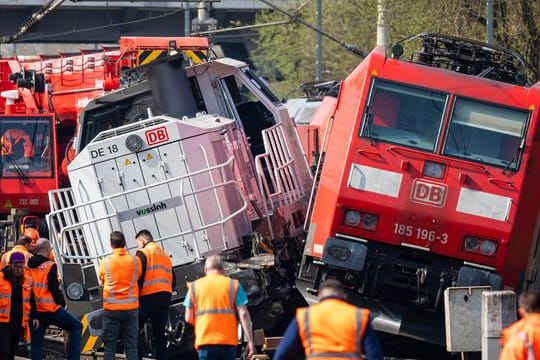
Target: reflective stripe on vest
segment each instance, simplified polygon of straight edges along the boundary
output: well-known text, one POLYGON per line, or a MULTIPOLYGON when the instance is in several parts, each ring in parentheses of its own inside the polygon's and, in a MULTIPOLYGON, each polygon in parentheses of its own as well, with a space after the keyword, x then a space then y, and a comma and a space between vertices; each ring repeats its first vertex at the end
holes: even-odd
MULTIPOLYGON (((4 274, 0 270, 0 323, 10 323, 11 301, 11 296, 12 290, 11 283, 4 278, 4 274)), ((30 315, 31 306, 30 303, 30 298, 32 290, 32 278, 28 275, 24 274, 24 281, 22 285, 22 327, 27 328, 30 315)))
POLYGON ((528 356, 527 355, 527 360, 535 360, 534 350, 532 344, 528 341, 528 337, 526 333, 520 332, 521 333, 516 333, 516 336, 522 340, 523 340, 526 347, 528 356))
MULTIPOLYGON (((234 280, 230 278, 229 293, 229 301, 232 307, 233 308, 217 309, 206 309, 202 311, 197 310, 195 313, 195 317, 201 316, 209 314, 235 314, 235 303, 234 284, 234 280)), ((194 302, 196 302, 195 284, 191 282, 190 287, 190 291, 193 297, 194 302)))
POLYGON ((332 352, 325 352, 313 354, 311 335, 309 319, 310 308, 307 308, 304 313, 304 323, 305 335, 307 343, 308 349, 306 349, 306 359, 315 358, 351 358, 360 359, 361 349, 361 309, 358 308, 356 311, 356 350, 354 353, 332 352))
POLYGON ((108 289, 107 289, 109 297, 105 297, 104 293, 103 302, 110 304, 129 304, 138 302, 138 298, 134 297, 133 293, 137 284, 136 279, 137 281, 138 265, 136 257, 132 257, 134 264, 132 276, 128 292, 128 299, 116 299, 114 295, 113 282, 112 274, 110 268, 110 258, 105 259, 105 267, 108 289))
POLYGON ((36 309, 39 312, 54 312, 58 310, 61 306, 56 303, 48 286, 48 275, 52 268, 55 264, 51 261, 47 260, 39 265, 38 267, 28 269, 33 281, 32 285, 35 293, 36 309))
POLYGON ((143 283, 140 292, 140 296, 148 295, 160 292, 165 292, 172 293, 172 282, 173 278, 172 273, 172 263, 169 256, 154 242, 148 242, 141 251, 146 256, 146 268, 143 283))
POLYGON ((339 358, 360 359, 363 351, 362 341, 369 322, 369 310, 359 308, 350 304, 338 297, 329 297, 321 299, 318 303, 308 308, 301 308, 296 311, 295 317, 298 324, 298 333, 307 359, 311 358, 324 359, 339 358))
POLYGON ((207 345, 229 345, 236 346, 238 343, 238 324, 236 316, 236 297, 239 286, 239 282, 220 274, 210 274, 189 284, 189 294, 191 301, 194 317, 195 339, 195 348, 198 349, 202 346, 207 345))

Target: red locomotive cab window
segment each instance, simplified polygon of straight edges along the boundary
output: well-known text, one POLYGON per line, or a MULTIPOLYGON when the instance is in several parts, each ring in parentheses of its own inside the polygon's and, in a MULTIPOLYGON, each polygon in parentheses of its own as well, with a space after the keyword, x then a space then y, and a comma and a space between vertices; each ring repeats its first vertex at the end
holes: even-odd
POLYGON ((398 144, 434 152, 438 140, 448 95, 438 91, 420 88, 376 79, 373 84, 370 96, 370 101, 365 112, 361 136, 369 139, 398 144))
POLYGON ((520 162, 527 122, 530 115, 529 111, 508 108, 498 105, 485 103, 470 99, 458 98, 455 103, 445 144, 443 154, 512 170, 518 170, 520 162))
POLYGON ((4 178, 37 177, 53 177, 53 166, 54 152, 53 145, 51 140, 52 136, 52 118, 48 117, 13 117, 0 117, 0 132, 1 152, 0 167, 1 171, 0 176, 4 178))

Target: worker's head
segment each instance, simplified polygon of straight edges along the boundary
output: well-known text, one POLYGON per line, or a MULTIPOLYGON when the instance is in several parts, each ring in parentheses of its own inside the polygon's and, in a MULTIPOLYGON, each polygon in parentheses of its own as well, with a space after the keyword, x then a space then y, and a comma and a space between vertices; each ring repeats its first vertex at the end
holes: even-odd
POLYGON ((20 279, 23 275, 25 263, 25 256, 23 253, 19 252, 12 252, 10 256, 9 263, 10 261, 10 266, 13 271, 14 275, 20 279))
POLYGON ((51 249, 50 241, 46 238, 40 238, 36 241, 35 248, 35 253, 46 257, 50 257, 49 256, 51 249))
POLYGON ((110 239, 111 247, 114 249, 121 248, 125 248, 126 244, 125 237, 123 233, 119 231, 112 231, 110 235, 110 239))
POLYGON ((39 232, 34 228, 32 227, 26 227, 25 231, 23 235, 29 237, 31 240, 31 244, 35 246, 35 244, 39 238, 40 236, 39 232))
POLYGON ((320 284, 318 295, 318 299, 320 300, 327 297, 335 297, 339 298, 346 299, 346 295, 343 284, 339 280, 333 279, 329 279, 320 284))
POLYGON ((205 263, 204 270, 206 274, 211 273, 223 273, 224 269, 224 264, 223 257, 219 255, 212 255, 207 258, 205 263))
POLYGON ((540 294, 534 291, 528 290, 521 293, 518 300, 519 304, 518 310, 521 317, 529 313, 540 313, 540 294))
POLYGON ((149 230, 144 229, 144 230, 139 231, 136 235, 136 241, 139 249, 142 249, 148 243, 153 241, 153 239, 152 235, 149 230))
POLYGON ((29 250, 31 249, 32 245, 32 240, 29 236, 23 235, 19 237, 16 242, 16 245, 20 245, 24 246, 29 250))

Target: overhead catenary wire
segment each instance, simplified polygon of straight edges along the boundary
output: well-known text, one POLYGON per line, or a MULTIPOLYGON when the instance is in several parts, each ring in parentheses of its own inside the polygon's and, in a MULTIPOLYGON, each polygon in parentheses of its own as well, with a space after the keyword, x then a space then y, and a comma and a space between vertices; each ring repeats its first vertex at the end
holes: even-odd
POLYGON ((346 49, 354 54, 363 58, 367 55, 365 52, 353 45, 340 40, 316 27, 299 18, 298 16, 294 15, 287 11, 282 9, 274 4, 267 0, 259 0, 273 9, 289 17, 292 22, 298 22, 327 38, 332 41, 337 43, 346 49))
POLYGON ((80 29, 75 29, 63 32, 42 35, 31 37, 27 37, 20 40, 27 41, 40 40, 45 38, 49 38, 59 36, 98 30, 101 30, 114 27, 139 23, 150 21, 167 17, 185 11, 185 9, 181 9, 173 11, 160 15, 147 17, 143 19, 139 19, 128 21, 98 26, 96 27, 80 29))
MULTIPOLYGON (((254 33, 238 35, 224 35, 212 36, 212 34, 217 34, 227 32, 246 30, 254 29, 271 26, 276 26, 289 24, 293 23, 293 19, 284 20, 267 23, 250 25, 246 25, 242 26, 219 29, 197 32, 193 32, 189 35, 195 36, 204 35, 208 35, 212 38, 231 38, 243 36, 254 36, 258 34, 254 33)), ((307 0, 297 8, 294 12, 299 12, 313 0, 307 0)))

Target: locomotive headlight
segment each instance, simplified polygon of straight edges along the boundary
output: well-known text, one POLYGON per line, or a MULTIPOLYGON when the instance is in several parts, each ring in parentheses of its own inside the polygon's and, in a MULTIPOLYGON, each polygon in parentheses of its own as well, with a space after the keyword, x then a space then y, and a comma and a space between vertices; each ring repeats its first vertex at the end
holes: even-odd
POLYGON ((344 221, 346 225, 351 226, 357 226, 359 225, 361 220, 361 213, 355 210, 346 210, 345 213, 344 221))
POLYGON ((75 283, 70 283, 67 287, 66 291, 66 295, 70 300, 75 301, 81 299, 84 293, 84 290, 83 286, 79 283, 73 282, 75 283))
POLYGON ((497 242, 490 240, 483 240, 480 245, 480 250, 482 254, 490 256, 494 254, 496 252, 497 248, 497 242))
POLYGON ((474 236, 468 235, 463 238, 463 250, 469 252, 475 253, 487 256, 492 256, 496 253, 498 246, 497 241, 483 238, 481 238, 474 236))
POLYGON ((463 248, 465 251, 472 252, 476 252, 478 249, 480 242, 478 238, 477 237, 469 236, 465 236, 464 240, 463 241, 463 248))
POLYGON ((439 163, 430 161, 425 161, 423 171, 423 175, 426 176, 434 178, 441 179, 445 176, 444 175, 446 169, 446 165, 444 164, 439 163))
POLYGON ((131 134, 126 138, 125 142, 126 148, 130 151, 135 152, 139 151, 142 147, 143 146, 143 142, 142 138, 137 135, 133 134, 131 134))
POLYGON ((374 230, 377 228, 378 222, 378 216, 372 214, 366 213, 362 218, 362 227, 367 230, 374 230))

